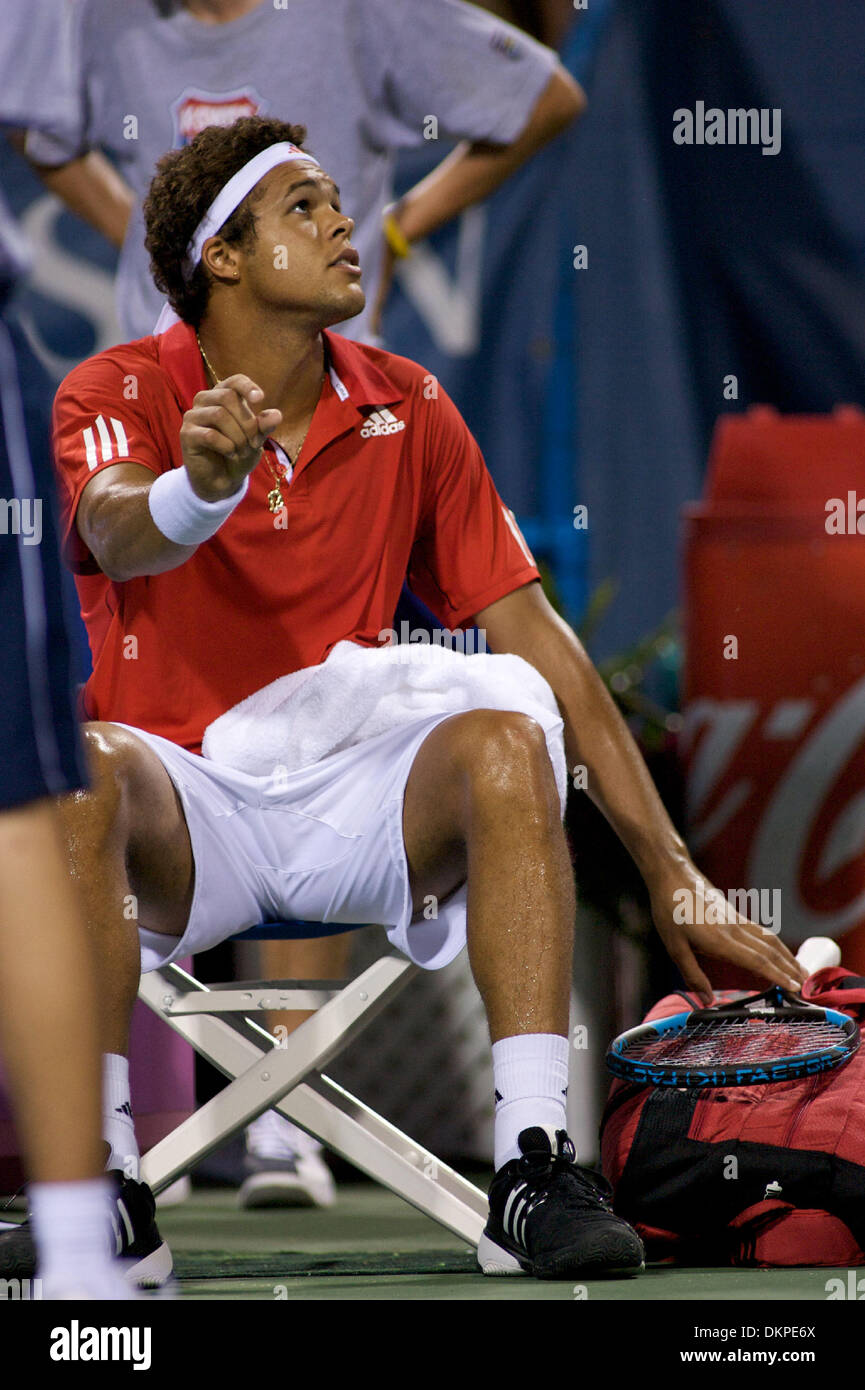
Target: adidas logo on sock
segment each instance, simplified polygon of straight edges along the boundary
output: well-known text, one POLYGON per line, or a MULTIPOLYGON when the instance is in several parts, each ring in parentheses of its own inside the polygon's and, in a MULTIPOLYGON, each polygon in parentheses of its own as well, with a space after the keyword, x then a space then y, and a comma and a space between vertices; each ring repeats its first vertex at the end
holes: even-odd
POLYGON ((359 432, 362 438, 394 434, 405 429, 406 422, 397 418, 390 410, 383 408, 379 411, 372 412, 359 432))
POLYGON ((131 1120, 133 1117, 131 1108, 131 1104, 127 1101, 124 1101, 121 1105, 114 1107, 115 1113, 124 1114, 128 1116, 131 1120))

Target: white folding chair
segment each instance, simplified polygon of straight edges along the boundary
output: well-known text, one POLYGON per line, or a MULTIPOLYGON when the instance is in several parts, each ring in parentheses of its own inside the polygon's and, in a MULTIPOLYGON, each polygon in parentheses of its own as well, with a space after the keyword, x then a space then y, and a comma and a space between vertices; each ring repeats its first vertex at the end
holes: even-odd
MULTIPOLYGON (((382 957, 350 981, 250 981, 206 986, 175 964, 142 975, 140 998, 230 1080, 227 1086, 157 1144, 142 1159, 142 1177, 157 1194, 270 1107, 471 1245, 477 1246, 488 1213, 485 1194, 325 1075, 321 1068, 348 1045, 417 973, 417 967, 396 952, 382 957), (279 1044, 253 1017, 259 1011, 284 1009, 317 1011, 279 1044)), ((346 926, 305 922, 264 923, 238 934, 235 940, 298 939, 331 935, 351 929, 346 926)))

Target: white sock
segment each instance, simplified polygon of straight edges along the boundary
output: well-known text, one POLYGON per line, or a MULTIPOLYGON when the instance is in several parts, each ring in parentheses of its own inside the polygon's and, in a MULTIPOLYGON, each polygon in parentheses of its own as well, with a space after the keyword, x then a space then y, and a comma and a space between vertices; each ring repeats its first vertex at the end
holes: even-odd
POLYGON ((554 1034, 528 1034, 505 1038, 493 1044, 492 1050, 496 1099, 494 1138, 494 1165, 497 1172, 507 1161, 521 1157, 517 1139, 522 1130, 536 1126, 549 1126, 557 1130, 566 1130, 566 1112, 565 1107, 568 1079, 569 1046, 567 1038, 554 1034))
POLYGON ((108 1169, 118 1169, 127 1177, 138 1180, 140 1175, 140 1156, 133 1122, 129 1076, 129 1064, 127 1058, 116 1054, 103 1054, 103 1136, 110 1148, 110 1156, 107 1165, 108 1169))
POLYGON ((37 1251, 38 1277, 56 1283, 70 1280, 78 1285, 86 1275, 110 1271, 115 1248, 113 1216, 115 1199, 114 1185, 106 1175, 95 1179, 33 1183, 28 1186, 29 1215, 37 1251))

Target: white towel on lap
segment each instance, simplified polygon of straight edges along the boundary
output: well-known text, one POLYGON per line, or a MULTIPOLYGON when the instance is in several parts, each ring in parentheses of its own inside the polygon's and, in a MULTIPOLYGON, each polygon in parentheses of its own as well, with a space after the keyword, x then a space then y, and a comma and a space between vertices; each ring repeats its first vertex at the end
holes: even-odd
POLYGON ((551 686, 530 664, 515 655, 468 654, 438 645, 411 643, 371 648, 341 640, 322 664, 285 675, 253 694, 213 722, 205 732, 202 749, 204 756, 252 776, 271 776, 277 770, 290 773, 358 743, 437 713, 447 714, 479 709, 522 712, 536 720, 544 731, 563 810, 568 786, 562 722, 551 686))

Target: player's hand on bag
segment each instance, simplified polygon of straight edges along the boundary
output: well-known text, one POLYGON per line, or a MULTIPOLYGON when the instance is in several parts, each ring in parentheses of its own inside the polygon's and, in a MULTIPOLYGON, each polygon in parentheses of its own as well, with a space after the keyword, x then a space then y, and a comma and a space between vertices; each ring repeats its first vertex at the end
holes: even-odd
POLYGON ((278 409, 262 410, 263 392, 251 379, 242 374, 235 374, 196 395, 191 409, 185 413, 180 432, 183 459, 193 491, 205 501, 220 501, 234 494, 259 462, 264 441, 283 419, 278 409))
POLYGON ((722 892, 714 887, 692 864, 686 864, 650 890, 653 919, 668 953, 682 975, 688 989, 694 991, 709 1005, 713 1000, 711 984, 695 959, 694 950, 745 968, 768 982, 798 993, 807 973, 776 934, 738 914, 722 892))

